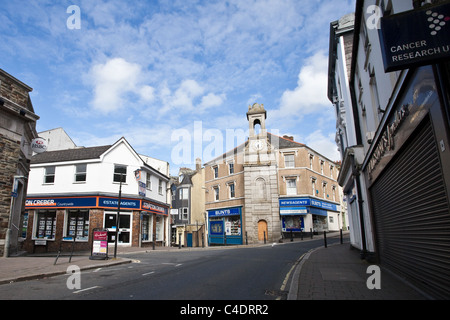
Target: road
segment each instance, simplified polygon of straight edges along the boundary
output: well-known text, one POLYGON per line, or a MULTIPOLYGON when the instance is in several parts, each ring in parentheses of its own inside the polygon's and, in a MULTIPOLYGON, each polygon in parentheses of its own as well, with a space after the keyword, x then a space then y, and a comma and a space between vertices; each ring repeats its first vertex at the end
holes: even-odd
MULTIPOLYGON (((132 259, 134 263, 80 272, 80 288, 68 288, 69 274, 38 280, 12 283, 0 286, 0 299, 91 300, 184 300, 188 301, 197 300, 282 300, 286 299, 290 283, 290 276, 299 258, 309 250, 323 245, 323 239, 300 241, 278 244, 270 244, 256 247, 246 246, 235 248, 208 248, 196 250, 180 250, 143 252, 125 255, 132 259)), ((328 244, 338 242, 340 238, 328 238, 328 244)))

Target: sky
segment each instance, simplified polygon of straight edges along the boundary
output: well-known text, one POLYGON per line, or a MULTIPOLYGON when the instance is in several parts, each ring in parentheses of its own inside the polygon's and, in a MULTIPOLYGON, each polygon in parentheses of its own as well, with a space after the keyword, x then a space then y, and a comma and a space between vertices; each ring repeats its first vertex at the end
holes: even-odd
POLYGON ((200 157, 204 163, 243 142, 248 136, 247 107, 256 103, 263 104, 267 112, 266 128, 274 134, 293 136, 295 141, 303 143, 332 160, 341 160, 335 141, 335 113, 327 94, 328 53, 330 23, 355 10, 355 0, 232 0, 228 1, 164 0, 157 1, 93 0, 52 1, 48 0, 5 1, 0 8, 0 44, 0 67, 34 89, 30 94, 35 112, 40 118, 37 123, 37 132, 62 127, 77 145, 85 147, 111 145, 124 136, 138 153, 169 162, 172 174, 177 175, 179 167, 195 167, 195 158, 200 157))

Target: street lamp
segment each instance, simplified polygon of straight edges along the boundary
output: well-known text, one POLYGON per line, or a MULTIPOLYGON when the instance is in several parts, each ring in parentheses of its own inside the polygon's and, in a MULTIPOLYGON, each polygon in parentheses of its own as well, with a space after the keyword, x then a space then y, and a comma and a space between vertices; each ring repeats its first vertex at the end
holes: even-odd
POLYGON ((114 257, 115 260, 117 252, 118 234, 120 222, 120 213, 121 197, 122 187, 123 175, 125 174, 121 173, 120 174, 119 190, 118 203, 118 208, 116 218, 116 225, 115 238, 114 257))

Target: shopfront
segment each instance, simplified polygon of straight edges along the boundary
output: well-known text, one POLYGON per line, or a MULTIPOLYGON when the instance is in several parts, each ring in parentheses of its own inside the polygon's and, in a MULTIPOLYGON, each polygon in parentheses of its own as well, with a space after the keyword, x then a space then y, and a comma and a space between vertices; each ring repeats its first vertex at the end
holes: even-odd
POLYGON ((337 204, 308 197, 303 197, 299 198, 284 198, 279 200, 280 212, 282 223, 282 228, 283 236, 287 237, 291 236, 291 232, 295 236, 299 236, 300 232, 308 233, 312 232, 316 233, 326 231, 335 231, 334 222, 338 220, 339 216, 340 206, 337 204), (329 226, 329 221, 333 226, 331 229, 329 226))
POLYGON ((118 235, 117 242, 120 246, 144 246, 155 241, 163 245, 166 236, 165 227, 167 223, 167 207, 149 201, 138 199, 121 199, 119 219, 119 229, 116 228, 117 222, 118 199, 113 197, 87 196, 89 197, 63 197, 41 198, 28 198, 25 205, 28 212, 28 229, 24 248, 29 252, 44 251, 51 251, 66 250, 72 246, 73 239, 75 236, 75 245, 74 250, 90 250, 92 231, 97 228, 108 230, 108 244, 115 244, 116 230, 118 235))
POLYGON ((373 144, 363 166, 371 198, 371 206, 376 238, 377 255, 381 263, 407 279, 434 297, 446 299, 450 298, 450 276, 448 272, 450 265, 450 207, 449 203, 450 159, 447 116, 448 112, 448 82, 441 82, 442 78, 435 76, 440 73, 439 66, 426 66, 410 70, 394 103, 387 110, 388 116, 373 144))
POLYGON ((232 207, 234 208, 229 208, 210 210, 208 212, 209 237, 208 239, 209 245, 226 245, 230 244, 239 245, 243 244, 242 225, 242 207, 232 207))

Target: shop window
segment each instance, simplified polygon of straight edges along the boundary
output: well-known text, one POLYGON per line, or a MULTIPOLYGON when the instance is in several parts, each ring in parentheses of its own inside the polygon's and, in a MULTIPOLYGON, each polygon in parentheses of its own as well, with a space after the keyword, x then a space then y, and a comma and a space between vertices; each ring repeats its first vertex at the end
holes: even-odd
POLYGON ((88 241, 89 235, 89 214, 88 210, 69 210, 66 216, 66 223, 65 236, 70 237, 76 237, 76 240, 81 241, 88 241))
POLYGON ((156 216, 156 230, 155 228, 156 241, 160 241, 164 240, 164 221, 163 217, 159 216, 156 216))
POLYGON ((55 166, 51 166, 49 167, 45 167, 44 182, 44 183, 49 184, 53 184, 55 180, 55 166))
POLYGON ((294 155, 292 154, 287 154, 284 156, 285 164, 285 168, 294 168, 295 166, 294 159, 294 155))
POLYGON ((42 210, 37 211, 36 223, 35 234, 35 238, 40 239, 47 239, 54 240, 55 236, 56 224, 56 210, 50 210, 46 211, 42 210))
POLYGON ((232 216, 228 217, 225 217, 225 229, 227 236, 240 236, 241 234, 241 223, 240 216, 232 216))
POLYGON ((126 179, 127 167, 123 165, 115 165, 114 170, 113 182, 121 182, 126 183, 126 179))
POLYGON ((142 218, 142 241, 151 241, 152 239, 152 229, 153 231, 152 225, 153 219, 152 221, 152 216, 148 214, 144 214, 142 218))
POLYGON ((79 165, 75 165, 75 174, 74 181, 77 182, 86 182, 87 170, 87 165, 85 164, 77 164, 79 165))

